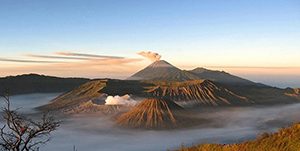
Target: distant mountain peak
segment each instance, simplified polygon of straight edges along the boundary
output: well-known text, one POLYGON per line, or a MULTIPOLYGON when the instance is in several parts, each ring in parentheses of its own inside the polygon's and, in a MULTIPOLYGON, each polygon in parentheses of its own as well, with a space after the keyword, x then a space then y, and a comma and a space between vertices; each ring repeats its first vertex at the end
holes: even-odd
POLYGON ((237 76, 231 75, 231 74, 224 71, 214 70, 210 70, 202 67, 198 67, 194 69, 189 71, 191 73, 198 76, 201 79, 206 79, 217 82, 221 83, 232 84, 236 84, 251 85, 256 84, 251 81, 241 78, 237 76))
POLYGON ((157 61, 156 61, 149 65, 148 67, 157 68, 164 67, 177 68, 168 62, 164 60, 159 60, 157 61))
POLYGON ((197 73, 201 73, 209 71, 208 69, 202 67, 198 67, 196 68, 190 71, 192 71, 197 73))
POLYGON ((159 60, 154 62, 145 68, 136 73, 127 79, 130 80, 151 80, 162 81, 160 80, 167 81, 183 81, 187 80, 198 79, 198 77, 186 71, 184 71, 174 66, 168 62, 164 60, 159 60))

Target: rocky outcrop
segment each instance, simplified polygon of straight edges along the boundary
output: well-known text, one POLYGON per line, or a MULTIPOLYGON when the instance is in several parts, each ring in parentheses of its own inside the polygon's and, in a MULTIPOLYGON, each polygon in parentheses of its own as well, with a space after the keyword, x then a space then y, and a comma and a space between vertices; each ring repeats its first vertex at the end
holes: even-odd
POLYGON ((285 95, 297 98, 300 100, 300 88, 293 88, 295 89, 288 88, 287 93, 286 91, 285 95))

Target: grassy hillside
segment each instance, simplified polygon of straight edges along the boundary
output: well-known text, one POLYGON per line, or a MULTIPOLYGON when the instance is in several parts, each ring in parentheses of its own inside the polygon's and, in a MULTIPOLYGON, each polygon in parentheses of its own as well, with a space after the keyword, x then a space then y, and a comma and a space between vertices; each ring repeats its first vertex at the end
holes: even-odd
POLYGON ((230 144, 226 145, 218 144, 204 144, 188 148, 183 148, 179 150, 182 151, 300 151, 300 123, 299 123, 291 126, 291 127, 280 129, 278 132, 271 134, 266 133, 261 135, 255 140, 251 141, 247 141, 240 144, 230 144))

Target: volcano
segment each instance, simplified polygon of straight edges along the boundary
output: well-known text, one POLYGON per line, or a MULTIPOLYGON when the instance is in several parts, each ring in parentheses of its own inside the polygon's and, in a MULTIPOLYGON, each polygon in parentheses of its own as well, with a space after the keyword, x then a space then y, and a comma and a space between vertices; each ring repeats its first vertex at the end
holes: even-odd
POLYGON ((128 78, 128 80, 145 80, 164 81, 182 81, 199 79, 199 77, 189 72, 185 71, 182 70, 176 67, 164 60, 159 60, 154 62, 145 68, 128 78))
POLYGON ((117 120, 118 125, 129 128, 142 128, 151 129, 170 128, 177 127, 182 121, 182 120, 178 115, 179 112, 183 110, 183 108, 172 101, 167 101, 162 99, 152 98, 150 99, 146 99, 136 106, 131 110, 128 112, 121 115, 117 120))
POLYGON ((245 97, 239 95, 217 84, 216 84, 209 80, 190 80, 192 81, 176 82, 156 82, 154 86, 150 87, 145 91, 150 95, 156 97, 160 97, 167 98, 173 101, 184 103, 188 103, 195 104, 212 106, 233 105, 249 104, 254 103, 245 97))

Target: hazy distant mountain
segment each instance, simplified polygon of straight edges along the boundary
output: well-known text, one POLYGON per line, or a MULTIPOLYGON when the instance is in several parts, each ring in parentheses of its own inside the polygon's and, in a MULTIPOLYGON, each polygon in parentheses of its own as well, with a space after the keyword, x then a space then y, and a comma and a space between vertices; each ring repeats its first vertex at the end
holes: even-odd
POLYGON ((130 80, 144 80, 165 81, 183 81, 192 80, 205 79, 213 81, 220 83, 234 85, 256 85, 257 83, 252 82, 252 81, 241 78, 237 76, 232 75, 223 71, 215 71, 202 68, 199 67, 189 71, 182 70, 176 67, 164 60, 160 60, 154 62, 145 68, 139 71, 127 79, 130 80))
POLYGON ((198 76, 198 77, 202 79, 206 79, 220 83, 228 84, 233 85, 253 85, 257 84, 253 82, 252 81, 241 78, 237 76, 235 76, 223 71, 216 71, 210 70, 203 68, 202 68, 199 67, 194 69, 189 71, 189 72, 194 74, 198 76))
POLYGON ((80 85, 88 81, 89 81, 89 79, 81 78, 61 78, 50 76, 41 75, 35 74, 23 74, 25 75, 11 76, 0 78, 0 93, 2 93, 6 90, 9 90, 11 96, 12 95, 20 94, 39 93, 48 93, 65 92, 71 90, 80 85))
POLYGON ((162 60, 160 60, 154 62, 145 68, 128 78, 128 80, 149 80, 168 81, 183 81, 190 80, 199 79, 199 78, 191 73, 182 70, 172 65, 166 61, 162 60))

